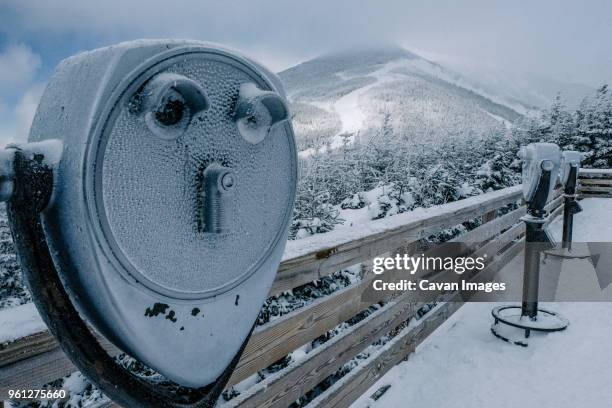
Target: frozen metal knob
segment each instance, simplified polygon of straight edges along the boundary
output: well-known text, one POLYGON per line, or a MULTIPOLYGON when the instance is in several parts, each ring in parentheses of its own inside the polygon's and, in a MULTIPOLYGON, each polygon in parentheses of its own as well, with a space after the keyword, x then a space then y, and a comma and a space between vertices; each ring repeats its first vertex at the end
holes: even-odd
POLYGON ((273 125, 288 118, 288 109, 285 102, 277 93, 269 91, 263 91, 252 83, 246 83, 241 85, 239 93, 239 98, 236 107, 235 118, 239 132, 246 141, 252 144, 256 144, 262 142, 268 134, 273 125))
POLYGON ((194 116, 210 107, 208 96, 200 84, 184 76, 172 73, 160 73, 147 82, 142 90, 138 91, 132 102, 132 108, 135 112, 144 114, 147 126, 154 134, 162 139, 171 140, 182 135, 194 116))
POLYGON ((229 197, 235 186, 236 182, 236 175, 232 170, 217 163, 214 163, 207 167, 203 174, 202 199, 203 205, 201 209, 201 228, 203 232, 212 233, 220 233, 228 229, 228 220, 227 218, 228 208, 231 204, 229 197))

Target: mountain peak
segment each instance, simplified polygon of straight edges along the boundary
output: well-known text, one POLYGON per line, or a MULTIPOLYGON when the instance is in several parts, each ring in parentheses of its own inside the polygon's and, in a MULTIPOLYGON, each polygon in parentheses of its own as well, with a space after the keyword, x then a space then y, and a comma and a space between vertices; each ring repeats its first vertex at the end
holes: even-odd
POLYGON ((288 87, 292 87, 295 81, 302 82, 305 78, 309 78, 317 82, 321 80, 328 80, 337 73, 359 69, 365 69, 385 64, 391 61, 402 59, 422 59, 419 56, 395 44, 380 44, 376 45, 368 45, 357 48, 347 48, 325 54, 297 65, 279 73, 280 76, 288 87))
POLYGON ((382 43, 384 44, 372 44, 364 46, 345 48, 330 52, 314 59, 315 60, 327 60, 358 59, 365 58, 377 60, 375 63, 384 63, 394 59, 407 58, 407 59, 420 58, 419 56, 396 44, 382 43))

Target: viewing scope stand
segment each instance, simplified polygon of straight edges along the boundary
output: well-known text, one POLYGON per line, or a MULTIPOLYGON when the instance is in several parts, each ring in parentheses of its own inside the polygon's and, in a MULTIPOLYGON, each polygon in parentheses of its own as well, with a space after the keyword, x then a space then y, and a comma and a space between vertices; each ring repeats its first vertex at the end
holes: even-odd
POLYGON ((490 329, 496 337, 511 343, 526 347, 531 331, 549 332, 563 330, 570 324, 565 318, 554 312, 538 307, 538 298, 540 274, 540 252, 554 248, 554 242, 545 224, 546 211, 545 206, 554 188, 560 163, 560 151, 557 145, 549 143, 534 143, 520 149, 519 156, 523 161, 522 175, 523 187, 523 196, 527 206, 527 215, 522 218, 526 226, 524 260, 523 291, 522 305, 506 305, 497 307, 492 310, 494 322, 490 329))
POLYGON ((581 212, 582 208, 577 201, 577 194, 578 172, 582 156, 581 152, 573 151, 563 151, 562 156, 561 165, 559 175, 559 180, 564 190, 563 231, 561 248, 554 249, 546 252, 545 257, 549 256, 564 259, 581 259, 590 258, 591 255, 585 243, 581 243, 574 245, 572 237, 573 235, 573 223, 574 215, 581 212))
POLYGON ((277 77, 254 61, 217 45, 195 41, 141 40, 99 49, 69 58, 59 65, 44 92, 26 144, 10 146, 0 153, 0 200, 7 202, 9 222, 22 269, 39 314, 77 369, 116 403, 129 408, 212 408, 227 384, 247 344, 261 308, 272 286, 284 249, 291 220, 297 177, 297 154, 285 96, 277 77), (163 384, 149 382, 132 373, 104 351, 91 329, 165 377, 163 384))

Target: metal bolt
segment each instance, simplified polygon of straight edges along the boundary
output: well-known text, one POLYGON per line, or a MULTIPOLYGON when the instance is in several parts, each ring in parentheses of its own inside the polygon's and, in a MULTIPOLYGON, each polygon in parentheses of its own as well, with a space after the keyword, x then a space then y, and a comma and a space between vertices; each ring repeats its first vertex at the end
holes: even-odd
POLYGON ((234 175, 231 173, 227 173, 222 176, 222 178, 221 182, 223 189, 228 190, 234 187, 235 181, 234 175))

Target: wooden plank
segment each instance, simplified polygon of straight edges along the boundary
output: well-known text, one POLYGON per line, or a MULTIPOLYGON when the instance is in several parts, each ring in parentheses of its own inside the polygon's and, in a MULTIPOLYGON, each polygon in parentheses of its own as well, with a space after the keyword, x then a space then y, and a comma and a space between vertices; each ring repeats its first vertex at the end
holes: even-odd
MULTIPOLYGON (((458 293, 450 301, 440 305, 422 318, 416 326, 406 328, 377 353, 370 357, 367 362, 357 367, 309 404, 313 407, 348 407, 390 369, 411 354, 422 341, 453 314, 462 304, 458 293)), ((522 246, 519 242, 515 244, 486 269, 482 273, 494 274, 509 262, 521 250, 522 246)), ((474 278, 480 278, 480 274, 474 278)))
POLYGON ((495 210, 487 212, 482 216, 482 224, 487 223, 491 221, 496 218, 497 211, 495 210))
POLYGON ((280 408, 288 406, 327 377, 352 358, 392 329, 413 316, 416 311, 415 305, 399 299, 387 305, 343 333, 311 352, 306 360, 299 364, 290 367, 267 378, 236 398, 231 400, 224 406, 245 408, 252 407, 280 408))
POLYGON ((314 408, 348 407, 390 369, 411 354, 421 342, 463 305, 457 302, 450 302, 441 305, 423 317, 416 326, 404 329, 377 353, 360 366, 356 368, 336 383, 329 389, 307 405, 314 408))
POLYGON ((55 350, 35 356, 18 364, 9 365, 0 369, 0 400, 8 395, 8 389, 35 389, 52 379, 62 378, 68 373, 75 371, 74 367, 61 350, 58 348, 55 350))
MULTIPOLYGON (((56 379, 61 378, 77 370, 57 344, 56 340, 47 332, 44 332, 45 337, 52 340, 54 347, 46 350, 42 353, 28 355, 28 359, 21 359, 12 363, 6 364, 0 367, 0 399, 7 394, 9 389, 34 389, 56 379)), ((114 345, 104 338, 96 334, 96 337, 105 350, 112 355, 116 355, 121 352, 114 345)), ((37 344, 48 343, 42 336, 37 340, 37 344)), ((27 343, 22 342, 21 346, 26 347, 27 343)), ((50 346, 46 345, 45 348, 50 346)))
POLYGON ((18 341, 14 341, 6 344, 0 344, 0 366, 2 366, 16 362, 47 351, 58 347, 54 338, 46 331, 44 332, 39 332, 22 338, 18 341))
POLYGON ((602 193, 582 192, 578 194, 580 198, 612 198, 612 193, 610 193, 606 194, 602 193))
POLYGON ((580 186, 578 189, 578 193, 586 192, 593 193, 599 193, 612 194, 612 187, 591 186, 580 186))
POLYGON ((612 172, 608 169, 580 169, 579 174, 578 172, 578 177, 580 180, 584 179, 597 178, 601 179, 612 178, 612 172))
POLYGON ((556 200, 560 197, 562 197, 564 193, 562 188, 558 188, 554 190, 553 191, 550 198, 549 199, 548 204, 555 201, 556 200))
MULTIPOLYGON (((256 329, 246 347, 243 355, 228 384, 232 385, 246 378, 257 371, 270 365, 294 350, 337 326, 339 324, 351 318, 375 302, 362 302, 362 293, 370 286, 373 276, 355 285, 347 288, 328 297, 322 298, 310 305, 256 329)), ((384 299, 382 292, 380 300, 384 299)))
POLYGON ((526 214, 526 207, 519 207, 519 208, 478 227, 459 236, 450 241, 453 242, 482 243, 498 234, 508 228, 519 222, 520 218, 526 214))
MULTIPOLYGON (((525 227, 524 223, 518 223, 482 247, 475 251, 472 255, 473 257, 477 257, 481 256, 485 254, 495 254, 510 243, 511 243, 517 240, 523 235, 525 231, 525 227)), ((494 263, 495 261, 491 262, 494 263)))
POLYGON ((597 185, 612 186, 612 178, 608 179, 582 179, 578 182, 583 186, 588 185, 597 185))
POLYGON ((544 207, 546 211, 550 212, 555 210, 558 206, 562 205, 564 200, 564 195, 560 195, 555 198, 547 203, 545 207, 544 207))
MULTIPOLYGON (((363 292, 369 287, 376 276, 371 274, 365 276, 363 280, 357 284, 344 289, 329 296, 318 300, 303 308, 299 309, 268 324, 256 328, 248 344, 240 361, 227 385, 235 384, 246 378, 257 371, 266 367, 277 361, 304 344, 315 339, 345 321, 353 317, 373 304, 382 301, 389 300, 389 294, 384 292, 377 293, 378 297, 362 299, 363 292)), ((405 248, 407 254, 418 249, 412 245, 405 248)))

